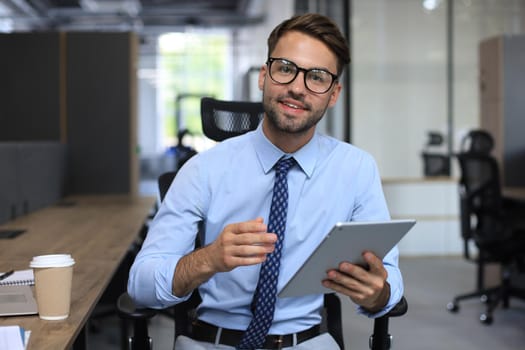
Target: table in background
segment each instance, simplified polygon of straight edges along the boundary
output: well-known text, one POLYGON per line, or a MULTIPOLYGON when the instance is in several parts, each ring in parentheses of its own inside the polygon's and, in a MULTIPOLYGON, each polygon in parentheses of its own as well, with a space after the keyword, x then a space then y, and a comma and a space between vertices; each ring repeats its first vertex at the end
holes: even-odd
POLYGON ((15 228, 27 229, 25 233, 13 239, 0 239, 0 271, 6 271, 10 269, 27 269, 31 258, 36 255, 59 253, 70 253, 75 260, 72 288, 72 295, 70 316, 64 321, 43 321, 38 316, 0 317, 0 325, 20 325, 31 332, 28 350, 47 349, 51 350, 68 349, 72 347, 78 335, 82 333, 86 322, 132 243, 137 239, 138 234, 154 204, 156 199, 114 195, 105 196, 81 196, 69 198, 60 204, 43 209, 0 225, 0 229, 15 228))
MULTIPOLYGON (((522 202, 525 208, 525 187, 504 187, 502 192, 505 197, 522 202)), ((516 287, 525 289, 525 274, 516 272, 511 275, 511 281, 512 285, 516 287)))
POLYGON ((525 201, 525 187, 504 187, 502 192, 505 197, 513 198, 513 199, 525 201))

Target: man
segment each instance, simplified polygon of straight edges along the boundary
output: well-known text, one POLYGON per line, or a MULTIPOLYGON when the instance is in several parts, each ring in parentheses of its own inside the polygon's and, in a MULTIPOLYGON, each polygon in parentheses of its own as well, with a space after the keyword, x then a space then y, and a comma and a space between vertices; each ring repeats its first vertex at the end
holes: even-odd
MULTIPOLYGON (((258 285, 263 264, 278 261, 277 291, 281 289, 337 221, 373 221, 390 219, 376 165, 371 156, 353 146, 316 132, 316 125, 329 107, 334 106, 342 89, 338 79, 350 59, 347 43, 335 24, 326 17, 314 13, 288 19, 274 29, 268 39, 268 61, 261 67, 258 84, 263 93, 265 116, 257 130, 222 142, 211 149, 190 159, 178 173, 160 208, 145 242, 131 269, 128 290, 138 304, 161 309, 183 301, 198 287, 202 300, 193 339, 179 337, 176 342, 176 349, 229 349, 272 348, 273 336, 288 335, 280 339, 294 339, 284 348, 303 349, 338 349, 337 343, 327 334, 319 334, 317 325, 321 322, 322 294, 287 299, 272 296, 271 314, 261 339, 253 341, 251 328, 257 328, 262 307, 257 297, 265 293, 258 285), (276 174, 275 164, 292 156, 294 160, 286 176, 288 194, 284 233, 276 234, 270 211, 276 174), (199 227, 204 231, 204 246, 194 251, 194 242, 199 227)), ((345 295, 358 305, 358 311, 371 317, 377 317, 389 311, 399 300, 403 292, 401 275, 397 265, 398 252, 395 248, 382 261, 369 252, 363 253, 368 269, 345 262, 327 273, 323 285, 345 295)))

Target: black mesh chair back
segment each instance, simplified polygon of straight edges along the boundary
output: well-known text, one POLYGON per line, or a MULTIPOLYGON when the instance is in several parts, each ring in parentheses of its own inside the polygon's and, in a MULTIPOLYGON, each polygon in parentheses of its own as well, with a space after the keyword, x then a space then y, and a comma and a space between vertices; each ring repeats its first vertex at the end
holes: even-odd
POLYGON ((499 170, 497 162, 491 155, 471 153, 458 154, 461 171, 461 175, 459 187, 460 191, 460 202, 465 213, 462 217, 465 227, 465 232, 462 232, 464 238, 473 238, 477 246, 490 246, 491 242, 504 240, 508 238, 505 229, 504 231, 502 197, 499 176, 499 170))
MULTIPOLYGON (((480 161, 476 161, 480 155, 489 155, 493 147, 494 143, 492 136, 486 131, 479 129, 475 129, 468 132, 461 141, 460 148, 460 153, 456 156, 459 162, 461 173, 461 178, 459 182, 460 206, 460 222, 461 234, 464 241, 464 255, 469 260, 476 260, 471 257, 468 245, 471 238, 472 240, 472 233, 473 221, 475 220, 471 200, 472 193, 475 193, 489 185, 492 172, 491 166, 486 162, 480 161)), ((474 201, 480 202, 479 198, 474 201)))
POLYGON ((158 177, 158 187, 160 200, 161 202, 163 201, 166 194, 177 173, 177 171, 169 171, 162 174, 158 177))
POLYGON ((503 208, 499 169, 496 159, 490 155, 494 142, 492 137, 487 131, 477 129, 469 132, 463 139, 461 143, 461 153, 457 155, 461 172, 461 177, 459 181, 461 225, 463 238, 469 239, 474 238, 479 242, 494 239, 498 240, 505 239, 502 229, 502 225, 498 223, 502 220, 502 208, 503 208))
POLYGON ((264 111, 262 103, 258 102, 225 101, 207 97, 201 98, 201 116, 203 133, 209 138, 219 142, 231 137, 237 136, 249 131, 256 129, 259 123, 262 119, 264 115, 264 111))

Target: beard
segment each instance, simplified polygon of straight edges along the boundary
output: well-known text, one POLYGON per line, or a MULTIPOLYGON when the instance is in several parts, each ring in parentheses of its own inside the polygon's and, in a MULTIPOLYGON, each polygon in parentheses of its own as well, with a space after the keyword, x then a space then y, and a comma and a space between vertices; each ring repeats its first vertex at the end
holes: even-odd
POLYGON ((311 129, 315 127, 322 118, 328 107, 328 101, 323 108, 314 109, 310 104, 306 104, 303 97, 290 92, 286 95, 281 95, 274 98, 268 96, 263 90, 263 103, 266 116, 271 127, 280 132, 292 134, 305 134, 311 129), (308 113, 307 117, 299 120, 295 117, 287 116, 287 114, 279 111, 279 102, 287 98, 301 102, 308 113))

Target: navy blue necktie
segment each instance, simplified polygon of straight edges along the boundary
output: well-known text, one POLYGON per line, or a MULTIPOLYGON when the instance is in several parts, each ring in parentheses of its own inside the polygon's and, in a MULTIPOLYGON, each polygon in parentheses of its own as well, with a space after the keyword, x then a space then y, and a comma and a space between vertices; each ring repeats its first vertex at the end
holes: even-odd
POLYGON ((278 237, 274 251, 267 258, 261 267, 258 284, 255 293, 253 303, 254 308, 253 317, 237 349, 253 349, 262 347, 266 336, 272 323, 274 314, 277 290, 277 281, 279 273, 281 253, 286 225, 288 202, 287 172, 296 162, 294 158, 281 159, 275 165, 276 172, 269 218, 268 228, 268 232, 276 233, 278 237))

